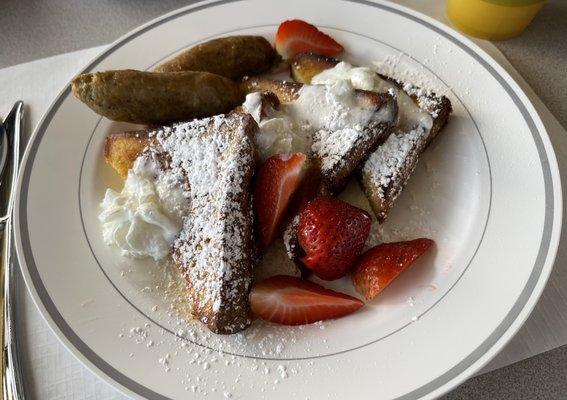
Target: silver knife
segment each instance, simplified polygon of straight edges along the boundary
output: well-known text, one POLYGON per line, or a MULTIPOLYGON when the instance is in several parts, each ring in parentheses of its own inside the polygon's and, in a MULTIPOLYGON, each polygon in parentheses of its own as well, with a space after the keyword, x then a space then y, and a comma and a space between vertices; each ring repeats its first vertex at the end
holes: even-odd
POLYGON ((24 105, 22 101, 18 101, 6 118, 0 131, 6 137, 0 143, 7 144, 7 156, 6 160, 8 169, 4 174, 0 188, 5 195, 0 217, 0 225, 3 242, 0 278, 3 287, 2 324, 2 341, 3 345, 2 358, 2 366, 3 400, 24 400, 26 397, 17 339, 15 331, 16 310, 14 306, 14 302, 16 279, 16 273, 15 266, 12 261, 13 241, 12 215, 20 161, 20 143, 22 132, 24 105))

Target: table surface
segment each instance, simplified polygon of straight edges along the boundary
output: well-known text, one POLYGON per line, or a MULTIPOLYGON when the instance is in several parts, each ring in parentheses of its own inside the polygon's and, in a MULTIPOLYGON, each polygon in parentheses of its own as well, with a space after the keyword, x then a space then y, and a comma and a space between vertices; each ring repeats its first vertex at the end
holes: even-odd
MULTIPOLYGON (((0 21, 3 31, 0 40, 0 68, 62 53, 108 43, 139 25, 162 14, 191 3, 185 0, 99 0, 95 1, 77 0, 70 2, 66 0, 3 0, 0 21)), ((562 124, 567 127, 567 102, 563 102, 567 87, 567 75, 565 71, 567 60, 567 0, 549 0, 540 13, 522 36, 514 39, 494 43, 505 55, 562 124)), ((567 395, 567 345, 501 369, 473 378, 445 397, 444 400, 474 399, 565 399, 567 395)))

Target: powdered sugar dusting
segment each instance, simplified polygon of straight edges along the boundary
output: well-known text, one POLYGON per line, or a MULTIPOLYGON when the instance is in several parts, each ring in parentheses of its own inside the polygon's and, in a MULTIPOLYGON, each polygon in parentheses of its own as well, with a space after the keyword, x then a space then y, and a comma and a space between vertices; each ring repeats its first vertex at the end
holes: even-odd
MULTIPOLYGON (((381 204, 377 216, 382 220, 386 217, 387 213, 403 189, 409 177, 415 168, 420 155, 437 130, 433 130, 431 125, 420 122, 411 129, 403 129, 398 126, 398 131, 390 136, 387 141, 372 154, 364 165, 362 172, 364 185, 368 194, 376 204, 379 200, 381 204)), ((415 100, 420 109, 429 114, 433 121, 438 118, 446 105, 446 98, 440 97, 431 92, 410 84, 402 84, 404 92, 415 100)), ((400 109, 402 116, 405 111, 400 109)))
POLYGON ((437 96, 432 92, 416 86, 406 82, 403 86, 403 90, 409 95, 415 97, 418 105, 422 110, 426 110, 431 116, 433 118, 437 118, 441 112, 442 106, 442 97, 437 96))
POLYGON ((376 192, 383 201, 387 200, 386 193, 387 189, 398 193, 390 193, 389 198, 394 200, 403 187, 396 184, 402 181, 403 176, 408 175, 411 171, 415 167, 418 155, 424 145, 426 137, 428 133, 421 125, 410 132, 398 132, 390 135, 386 142, 373 153, 371 155, 363 167, 363 173, 368 180, 375 186, 376 192))
POLYGON ((346 155, 361 142, 368 140, 370 136, 370 131, 364 129, 360 126, 356 126, 352 128, 346 128, 334 131, 324 130, 320 130, 315 133, 312 148, 313 153, 321 160, 321 169, 323 173, 328 173, 332 171, 336 168, 340 168, 346 161, 346 155))
POLYGON ((194 314, 213 330, 222 329, 230 332, 244 329, 249 323, 246 294, 251 282, 251 220, 249 212, 250 203, 248 189, 254 162, 253 144, 242 114, 233 113, 228 116, 221 115, 177 125, 172 128, 165 128, 155 133, 159 148, 169 157, 170 174, 185 177, 190 185, 191 210, 185 220, 179 237, 174 244, 174 258, 180 266, 189 286, 189 294, 194 314), (234 323, 228 321, 220 327, 213 320, 221 310, 231 315, 234 323))

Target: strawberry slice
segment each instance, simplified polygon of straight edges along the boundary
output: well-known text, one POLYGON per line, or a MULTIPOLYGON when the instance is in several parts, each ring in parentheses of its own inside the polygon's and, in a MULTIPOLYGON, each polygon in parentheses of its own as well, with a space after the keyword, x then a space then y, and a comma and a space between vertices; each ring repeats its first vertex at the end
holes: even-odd
POLYGON ((362 255, 352 276, 353 283, 356 289, 368 299, 374 298, 383 290, 402 272, 431 247, 435 242, 430 239, 423 238, 410 241, 381 244, 370 249, 362 255))
POLYGON ((339 199, 330 197, 318 197, 301 210, 299 217, 298 240, 300 245, 306 254, 300 261, 317 276, 325 280, 333 280, 345 276, 353 266, 362 251, 371 228, 371 219, 368 213, 339 199))
POLYGON ((299 325, 312 323, 318 321, 338 318, 356 311, 364 305, 362 301, 354 297, 327 289, 315 283, 291 276, 277 275, 255 284, 251 291, 250 298, 251 308, 254 314, 265 320, 284 325, 299 325))
POLYGON ((259 230, 260 240, 263 246, 268 246, 274 239, 275 234, 291 198, 299 186, 307 168, 307 157, 302 153, 295 153, 290 155, 278 154, 267 159, 262 165, 256 175, 254 191, 254 208, 259 230))
POLYGON ((276 34, 275 47, 277 52, 285 59, 291 58, 297 54, 308 52, 312 52, 320 55, 329 56, 333 56, 342 52, 344 48, 332 38, 319 30, 313 25, 301 20, 296 19, 294 20, 288 20, 281 23, 276 34))

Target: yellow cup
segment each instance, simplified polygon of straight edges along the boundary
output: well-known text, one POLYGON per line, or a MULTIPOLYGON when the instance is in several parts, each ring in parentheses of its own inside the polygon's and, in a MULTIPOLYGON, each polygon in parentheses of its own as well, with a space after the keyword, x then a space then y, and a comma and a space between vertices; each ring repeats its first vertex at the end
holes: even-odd
POLYGON ((455 27, 467 34, 481 38, 498 40, 510 38, 519 35, 530 23, 546 0, 447 0, 447 16, 455 27))

